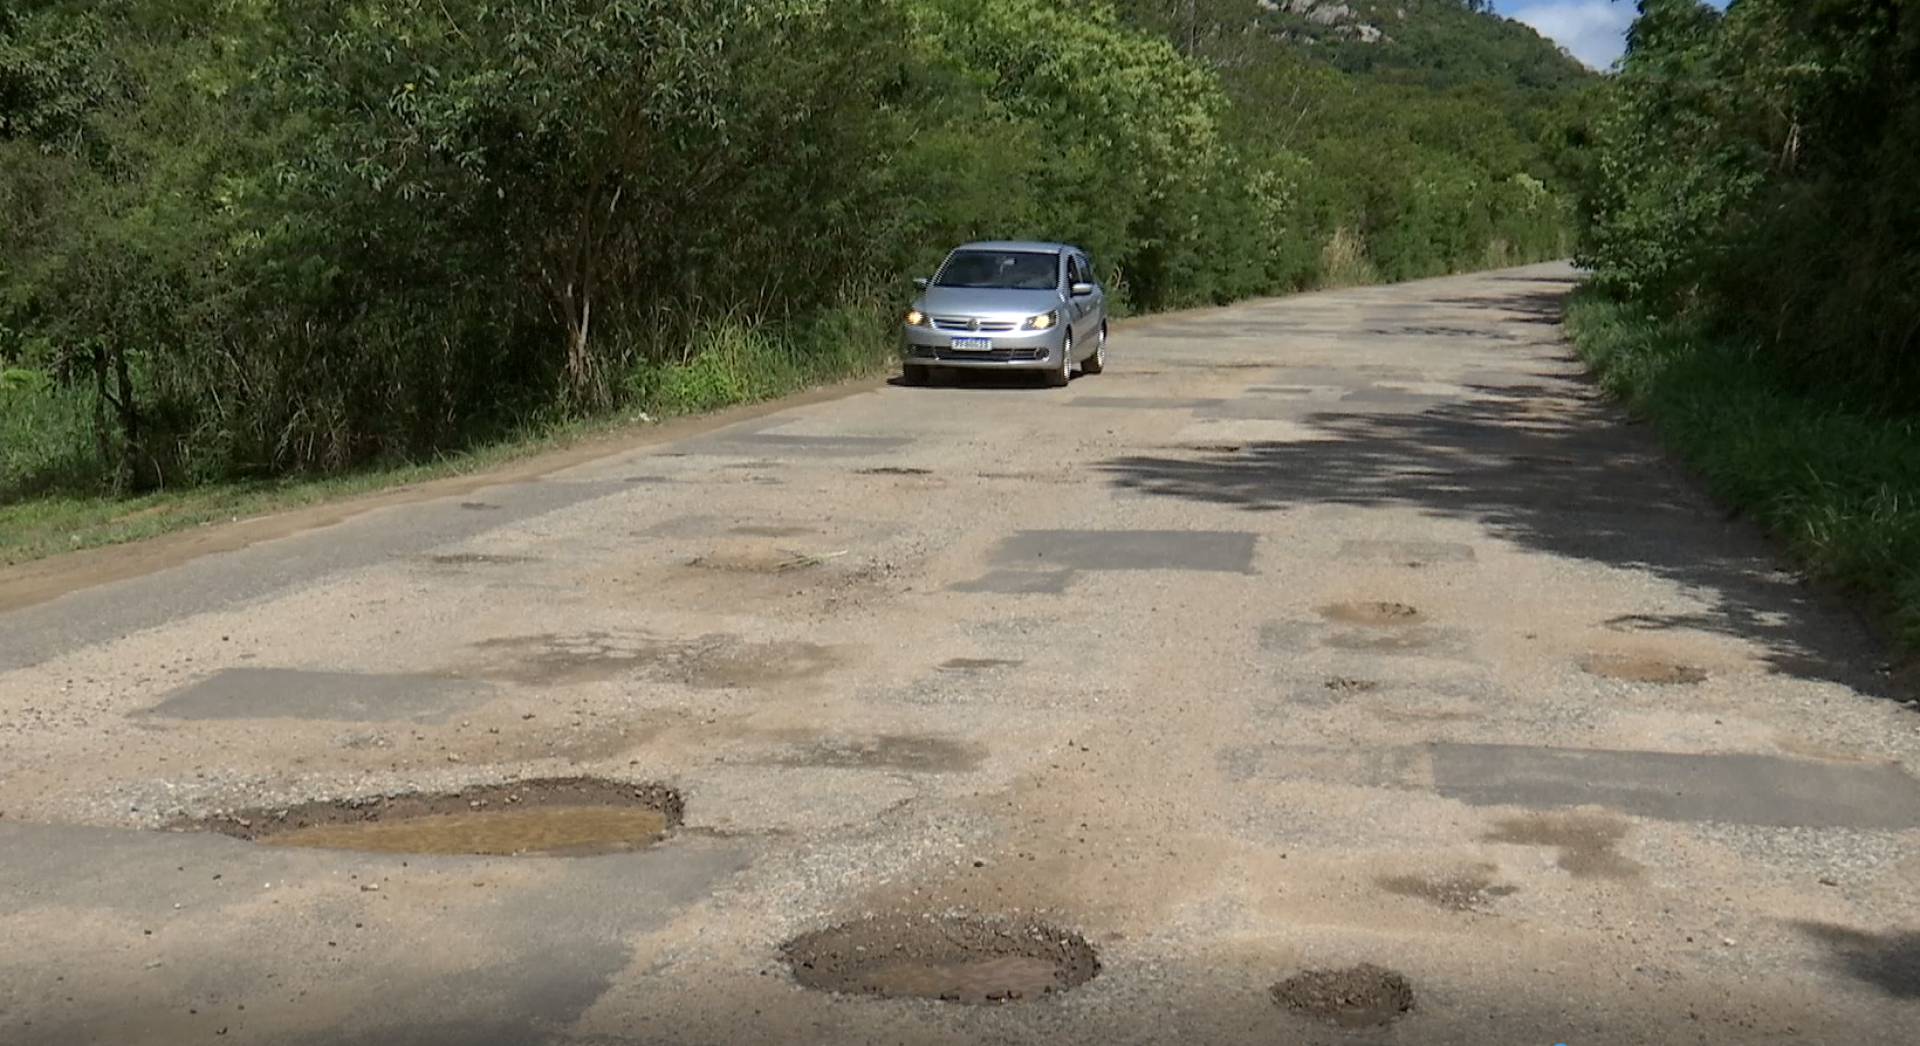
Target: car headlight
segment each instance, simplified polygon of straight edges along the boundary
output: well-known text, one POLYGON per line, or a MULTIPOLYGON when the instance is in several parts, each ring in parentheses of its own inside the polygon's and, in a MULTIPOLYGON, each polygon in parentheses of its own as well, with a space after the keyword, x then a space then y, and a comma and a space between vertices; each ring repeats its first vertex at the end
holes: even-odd
POLYGON ((1031 317, 1024 322, 1024 329, 1032 331, 1041 331, 1049 329, 1057 323, 1059 318, 1058 310, 1045 314, 1031 317))
POLYGON ((906 313, 905 321, 908 326, 921 327, 930 325, 929 316, 917 309, 911 309, 906 313))

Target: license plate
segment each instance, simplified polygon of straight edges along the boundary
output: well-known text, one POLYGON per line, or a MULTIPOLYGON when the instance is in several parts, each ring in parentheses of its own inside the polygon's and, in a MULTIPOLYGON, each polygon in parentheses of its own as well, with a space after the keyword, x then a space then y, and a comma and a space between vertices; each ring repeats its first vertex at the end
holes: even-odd
POLYGON ((993 344, 991 338, 961 337, 956 337, 951 340, 951 350, 965 352, 982 352, 991 351, 993 344))

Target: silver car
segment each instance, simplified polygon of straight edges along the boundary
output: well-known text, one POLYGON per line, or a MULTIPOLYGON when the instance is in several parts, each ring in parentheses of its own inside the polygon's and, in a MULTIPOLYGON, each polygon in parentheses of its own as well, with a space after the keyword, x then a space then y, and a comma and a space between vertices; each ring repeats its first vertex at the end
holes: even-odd
POLYGON ((913 281, 922 293, 905 316, 902 351, 904 382, 925 385, 935 368, 1012 369, 1044 372, 1051 386, 1066 386, 1076 368, 1087 375, 1101 373, 1106 362, 1107 300, 1084 250, 1055 242, 995 242, 967 243, 951 252, 932 278, 913 281))

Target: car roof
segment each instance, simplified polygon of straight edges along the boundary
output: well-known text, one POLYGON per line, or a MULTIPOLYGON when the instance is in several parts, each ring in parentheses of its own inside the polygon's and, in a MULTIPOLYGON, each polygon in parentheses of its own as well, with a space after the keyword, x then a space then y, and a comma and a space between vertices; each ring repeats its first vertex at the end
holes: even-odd
POLYGON ((1072 251, 1084 253, 1080 248, 1064 243, 1041 241, 976 241, 960 245, 954 250, 1003 250, 1057 253, 1072 251))

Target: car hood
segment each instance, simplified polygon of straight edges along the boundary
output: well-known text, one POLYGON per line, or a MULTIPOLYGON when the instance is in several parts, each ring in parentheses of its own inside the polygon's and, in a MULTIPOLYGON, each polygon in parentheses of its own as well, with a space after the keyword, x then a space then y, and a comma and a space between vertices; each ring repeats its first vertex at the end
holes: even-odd
POLYGON ((960 288, 934 286, 927 289, 918 306, 921 310, 933 315, 984 316, 1008 314, 1035 315, 1047 312, 1060 306, 1063 300, 1057 291, 960 288))

